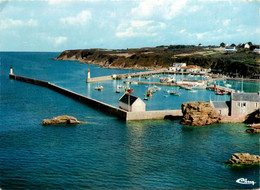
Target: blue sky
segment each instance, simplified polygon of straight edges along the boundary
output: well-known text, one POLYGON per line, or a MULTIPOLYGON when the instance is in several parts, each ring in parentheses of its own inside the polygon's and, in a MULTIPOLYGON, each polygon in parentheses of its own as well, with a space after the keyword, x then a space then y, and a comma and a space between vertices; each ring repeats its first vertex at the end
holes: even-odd
POLYGON ((222 42, 230 44, 246 43, 250 41, 256 44, 260 44, 259 12, 260 1, 246 0, 27 0, 0 0, 0 51, 60 51, 71 49, 104 48, 113 49, 158 46, 156 45, 187 44, 197 45, 201 43, 204 45, 218 45, 222 42))

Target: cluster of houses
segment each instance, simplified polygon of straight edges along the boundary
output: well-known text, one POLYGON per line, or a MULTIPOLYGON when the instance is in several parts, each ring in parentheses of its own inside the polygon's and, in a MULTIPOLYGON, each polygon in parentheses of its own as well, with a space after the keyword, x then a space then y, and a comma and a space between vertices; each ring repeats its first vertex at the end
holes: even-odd
POLYGON ((199 74, 205 74, 211 71, 211 69, 200 68, 202 67, 195 65, 188 65, 187 67, 186 63, 173 63, 173 65, 167 69, 170 71, 181 73, 199 74))
POLYGON ((235 93, 231 93, 230 101, 210 101, 210 103, 215 111, 218 113, 222 116, 241 117, 243 117, 256 111, 260 109, 260 92, 256 93, 243 93, 233 92, 235 93))
MULTIPOLYGON (((247 42, 246 44, 239 44, 238 47, 243 47, 244 49, 248 49, 249 51, 249 49, 253 50, 253 53, 260 54, 260 48, 255 45, 250 46, 247 42)), ((235 53, 237 51, 236 46, 228 46, 228 44, 226 44, 225 48, 225 52, 228 53, 235 53)))

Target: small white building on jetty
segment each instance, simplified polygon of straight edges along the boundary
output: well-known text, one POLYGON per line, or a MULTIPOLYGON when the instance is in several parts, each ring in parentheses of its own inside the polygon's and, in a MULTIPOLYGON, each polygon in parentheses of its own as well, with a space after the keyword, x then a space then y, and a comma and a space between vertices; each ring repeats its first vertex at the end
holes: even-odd
POLYGON ((229 107, 230 102, 228 101, 210 101, 210 103, 213 108, 216 112, 222 116, 228 116, 229 114, 229 109, 230 105, 229 107))
POLYGON ((129 112, 138 112, 145 111, 146 109, 146 104, 138 97, 132 95, 128 93, 125 93, 119 100, 119 108, 120 108, 129 112))

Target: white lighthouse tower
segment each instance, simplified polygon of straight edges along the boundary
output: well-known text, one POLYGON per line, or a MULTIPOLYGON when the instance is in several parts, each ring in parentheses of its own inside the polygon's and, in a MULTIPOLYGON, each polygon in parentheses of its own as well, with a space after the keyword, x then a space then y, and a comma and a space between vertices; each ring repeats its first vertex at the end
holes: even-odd
POLYGON ((13 70, 12 64, 10 67, 10 71, 9 75, 14 75, 13 70))
POLYGON ((88 69, 88 74, 87 78, 90 79, 90 69, 88 69))

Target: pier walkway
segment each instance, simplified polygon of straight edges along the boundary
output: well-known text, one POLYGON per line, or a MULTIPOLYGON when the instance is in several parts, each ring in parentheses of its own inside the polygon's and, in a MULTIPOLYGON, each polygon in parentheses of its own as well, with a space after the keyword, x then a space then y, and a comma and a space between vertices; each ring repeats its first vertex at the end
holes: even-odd
POLYGON ((117 117, 120 119, 127 121, 136 120, 140 120, 159 119, 163 119, 168 118, 173 119, 177 118, 178 119, 183 115, 181 111, 182 110, 158 110, 152 111, 132 112, 128 112, 124 110, 102 102, 85 96, 79 94, 63 88, 49 82, 20 76, 17 76, 13 74, 9 74, 9 78, 12 79, 24 82, 41 86, 48 88, 64 95, 77 100, 92 107, 96 109, 117 117))

